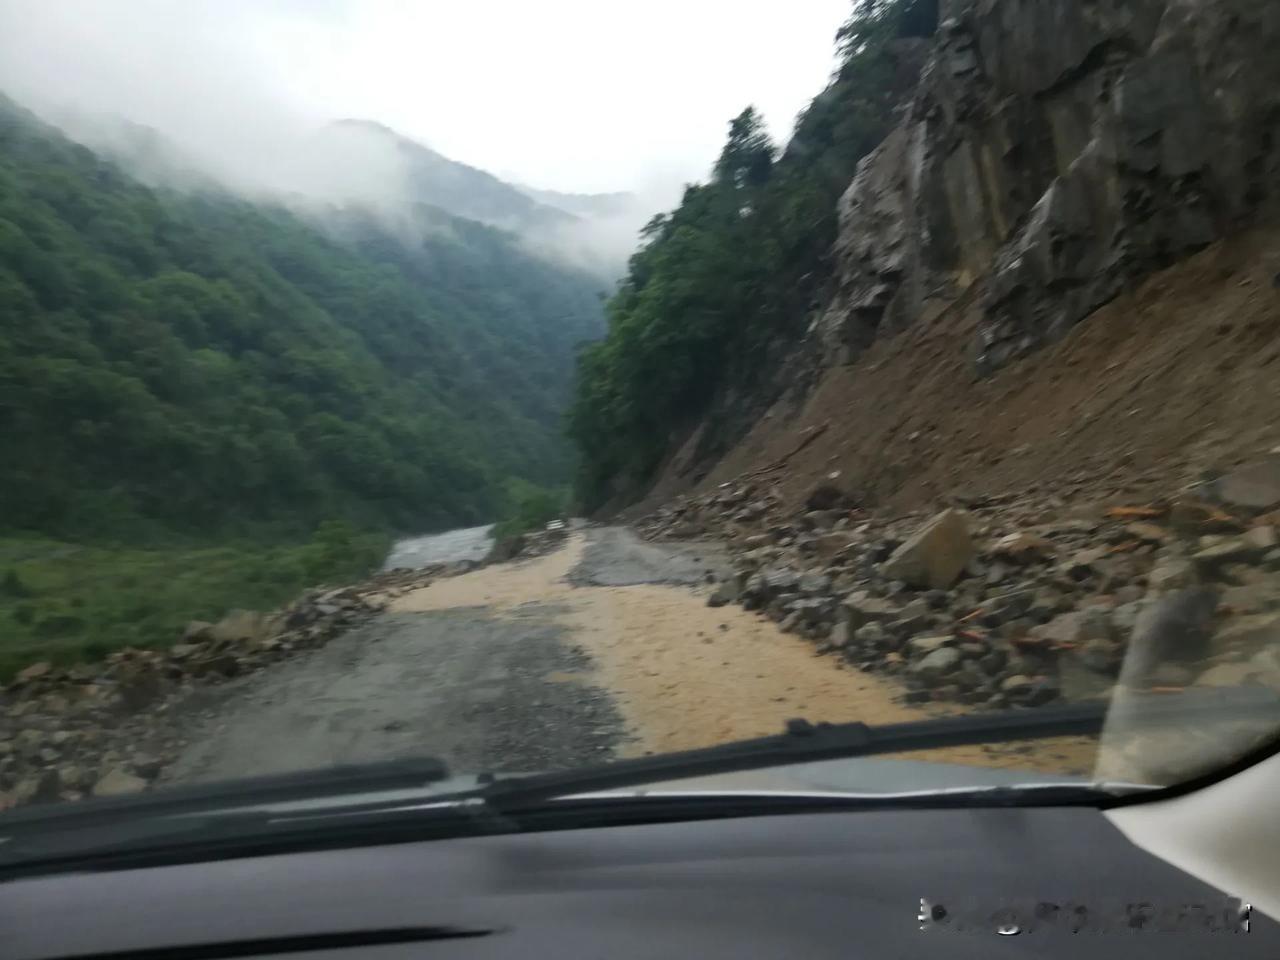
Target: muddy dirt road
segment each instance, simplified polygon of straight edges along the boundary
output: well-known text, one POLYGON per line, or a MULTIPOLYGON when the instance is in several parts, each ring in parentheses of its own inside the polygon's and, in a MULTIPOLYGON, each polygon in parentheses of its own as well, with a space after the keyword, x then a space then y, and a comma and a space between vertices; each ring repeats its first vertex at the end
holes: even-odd
MULTIPOLYGON (((810 643, 779 632, 772 622, 736 607, 708 608, 709 577, 722 571, 724 559, 712 546, 647 544, 623 528, 595 528, 573 533, 564 547, 550 556, 482 569, 405 594, 380 618, 310 654, 225 686, 206 704, 186 739, 190 745, 164 776, 169 782, 218 779, 415 755, 437 755, 459 772, 545 770, 617 757, 693 747, 780 731, 788 718, 898 722, 932 714, 897 703, 893 684, 816 656, 810 643)), ((1043 744, 1034 752, 973 748, 937 752, 932 758, 994 766, 1030 766, 1063 772, 1083 764, 1073 744, 1043 744)))

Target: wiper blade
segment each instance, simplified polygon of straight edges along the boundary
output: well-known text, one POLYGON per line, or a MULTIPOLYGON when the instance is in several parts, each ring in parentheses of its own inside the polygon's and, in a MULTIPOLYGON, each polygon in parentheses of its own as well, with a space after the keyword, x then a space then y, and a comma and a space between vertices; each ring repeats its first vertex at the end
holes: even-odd
MULTIPOLYGON (((497 780, 475 791, 468 791, 455 797, 479 797, 496 810, 509 810, 560 797, 618 789, 668 781, 804 763, 997 742, 1098 735, 1103 731, 1110 706, 1109 700, 949 717, 904 723, 871 726, 864 723, 814 724, 802 719, 789 721, 785 733, 698 749, 618 761, 596 767, 497 780)), ((1132 704, 1126 703, 1125 725, 1152 726, 1198 720, 1280 719, 1280 695, 1263 688, 1216 689, 1178 694, 1134 694, 1132 704)))
POLYGON ((443 760, 426 757, 387 762, 338 766, 323 769, 164 788, 152 793, 97 799, 90 802, 26 807, 0 814, 0 837, 15 826, 26 832, 33 828, 67 829, 118 823, 122 817, 179 815, 385 791, 418 789, 447 779, 451 775, 443 760))

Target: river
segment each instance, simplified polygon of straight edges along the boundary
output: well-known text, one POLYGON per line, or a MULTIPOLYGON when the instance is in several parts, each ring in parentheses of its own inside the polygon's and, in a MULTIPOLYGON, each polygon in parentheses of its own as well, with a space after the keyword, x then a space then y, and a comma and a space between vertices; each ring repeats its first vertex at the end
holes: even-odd
POLYGON ((384 565, 384 569, 406 568, 417 569, 436 563, 466 560, 480 561, 484 559, 493 543, 491 535, 493 524, 479 527, 457 529, 438 534, 409 538, 397 541, 393 546, 384 565))

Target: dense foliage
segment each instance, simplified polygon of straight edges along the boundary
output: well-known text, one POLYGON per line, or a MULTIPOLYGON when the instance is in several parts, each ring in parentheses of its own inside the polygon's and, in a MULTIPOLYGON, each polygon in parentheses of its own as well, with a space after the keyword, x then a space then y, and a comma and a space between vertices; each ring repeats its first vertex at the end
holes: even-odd
POLYGON ((513 478, 507 485, 504 508, 499 521, 491 533, 496 542, 525 533, 544 529, 548 522, 561 518, 565 515, 568 501, 568 488, 556 489, 546 488, 513 478))
POLYGON ((812 302, 831 274, 829 254, 837 233, 836 206, 859 161, 883 139, 891 125, 893 60, 888 45, 897 37, 931 34, 937 17, 937 0, 862 1, 837 37, 841 60, 829 86, 798 119, 792 138, 781 154, 771 143, 756 112, 750 107, 732 121, 727 141, 708 183, 688 186, 676 211, 654 218, 644 231, 644 246, 631 259, 628 274, 609 306, 608 338, 582 351, 570 430, 583 455, 577 493, 590 509, 615 496, 637 494, 681 430, 687 428, 727 384, 749 389, 781 347, 802 333, 812 302))
POLYGON ((251 205, 217 193, 184 194, 148 188, 0 98, 0 504, 0 530, 60 537, 111 537, 133 543, 176 535, 307 535, 326 519, 345 519, 361 529, 401 527, 415 530, 485 521, 496 514, 509 475, 549 484, 564 481, 571 469, 571 449, 559 436, 575 344, 597 333, 600 307, 593 282, 524 254, 507 234, 427 208, 393 232, 354 212, 334 211, 329 235, 284 210, 251 205))

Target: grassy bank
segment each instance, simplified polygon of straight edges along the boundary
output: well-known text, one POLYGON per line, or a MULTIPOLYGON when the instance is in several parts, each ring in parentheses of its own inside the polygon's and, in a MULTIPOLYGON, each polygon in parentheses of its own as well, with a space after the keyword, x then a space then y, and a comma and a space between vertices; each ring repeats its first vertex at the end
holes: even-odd
POLYGON ((131 547, 79 544, 40 538, 0 537, 0 680, 6 680, 24 665, 43 659, 63 663, 98 659, 120 647, 169 645, 177 641, 185 624, 192 619, 216 620, 231 608, 270 609, 286 603, 305 588, 321 583, 341 583, 362 577, 380 564, 390 543, 384 534, 358 534, 338 524, 327 524, 307 543, 265 545, 249 542, 131 547))

